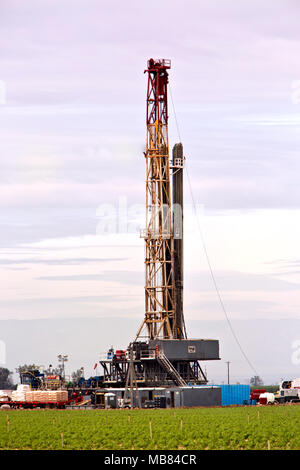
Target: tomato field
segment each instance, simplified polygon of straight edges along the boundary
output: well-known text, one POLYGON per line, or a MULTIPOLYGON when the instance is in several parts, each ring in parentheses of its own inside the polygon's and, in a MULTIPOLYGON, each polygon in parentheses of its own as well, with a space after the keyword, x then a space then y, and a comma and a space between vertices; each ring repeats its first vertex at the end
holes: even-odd
POLYGON ((0 449, 76 449, 137 450, 141 449, 150 450, 242 449, 300 449, 300 406, 294 405, 182 409, 132 410, 30 410, 0 411, 0 449))

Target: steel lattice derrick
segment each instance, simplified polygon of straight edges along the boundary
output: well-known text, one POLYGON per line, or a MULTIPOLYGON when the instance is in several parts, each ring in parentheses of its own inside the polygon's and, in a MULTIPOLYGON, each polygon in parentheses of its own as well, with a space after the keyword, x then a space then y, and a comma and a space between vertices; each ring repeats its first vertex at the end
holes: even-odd
POLYGON ((147 135, 145 156, 146 160, 146 228, 144 236, 145 240, 145 318, 137 336, 139 336, 144 326, 146 326, 148 339, 153 339, 160 337, 172 339, 176 334, 176 329, 174 324, 175 304, 175 295, 174 272, 172 206, 170 176, 168 133, 168 107, 167 98, 168 70, 170 66, 170 61, 149 59, 147 71, 148 75, 147 98, 147 135))

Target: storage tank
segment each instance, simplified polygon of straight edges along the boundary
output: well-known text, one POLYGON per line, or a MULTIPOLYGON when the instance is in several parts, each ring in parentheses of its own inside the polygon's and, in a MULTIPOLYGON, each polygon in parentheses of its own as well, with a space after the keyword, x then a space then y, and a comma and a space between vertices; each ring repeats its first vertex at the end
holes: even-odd
POLYGON ((261 404, 265 404, 274 403, 275 401, 275 395, 273 393, 269 393, 268 392, 260 394, 259 399, 259 403, 261 404))

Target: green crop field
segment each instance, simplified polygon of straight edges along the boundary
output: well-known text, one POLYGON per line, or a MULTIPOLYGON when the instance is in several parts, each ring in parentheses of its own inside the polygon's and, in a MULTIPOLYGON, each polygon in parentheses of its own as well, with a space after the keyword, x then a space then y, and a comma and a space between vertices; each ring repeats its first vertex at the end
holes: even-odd
POLYGON ((30 410, 0 411, 0 449, 102 449, 113 450, 142 449, 151 450, 246 449, 300 449, 300 406, 294 405, 279 406, 181 409, 149 410, 30 410))

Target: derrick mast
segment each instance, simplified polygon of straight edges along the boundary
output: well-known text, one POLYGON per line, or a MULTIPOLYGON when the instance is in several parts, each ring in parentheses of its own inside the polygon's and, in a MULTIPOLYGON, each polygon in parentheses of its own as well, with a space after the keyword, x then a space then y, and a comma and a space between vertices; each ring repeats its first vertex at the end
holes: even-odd
POLYGON ((168 133, 168 104, 167 99, 168 69, 170 69, 170 61, 163 59, 157 60, 149 59, 147 66, 148 79, 147 94, 147 110, 146 117, 147 133, 145 157, 146 161, 146 227, 142 235, 145 240, 145 318, 137 336, 141 334, 142 330, 146 326, 146 338, 151 340, 160 337, 166 339, 177 338, 177 331, 175 319, 175 290, 174 267, 174 248, 173 225, 170 174, 168 133))
POLYGON ((185 387, 189 384, 207 384, 207 378, 198 361, 219 360, 219 341, 210 339, 189 339, 186 334, 184 320, 183 301, 183 147, 181 143, 175 144, 171 160, 169 156, 168 127, 168 103, 167 99, 168 71, 171 65, 169 60, 162 59, 156 60, 150 58, 145 71, 148 75, 146 117, 146 149, 145 153, 146 171, 146 227, 140 234, 145 240, 145 310, 144 319, 133 342, 128 346, 127 351, 116 351, 115 357, 100 361, 104 371, 103 385, 125 386, 125 398, 130 388, 133 397, 133 388, 143 387, 174 386, 185 387))

